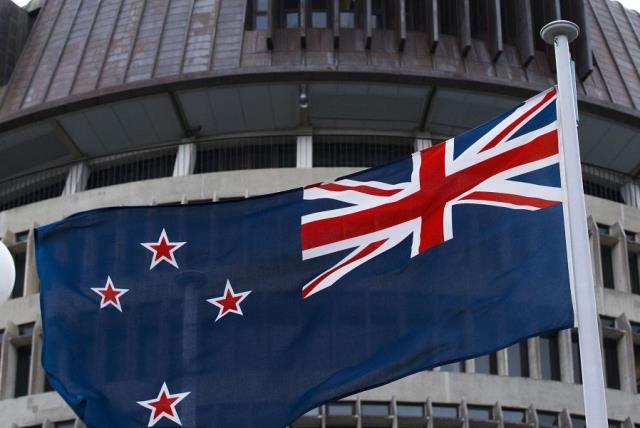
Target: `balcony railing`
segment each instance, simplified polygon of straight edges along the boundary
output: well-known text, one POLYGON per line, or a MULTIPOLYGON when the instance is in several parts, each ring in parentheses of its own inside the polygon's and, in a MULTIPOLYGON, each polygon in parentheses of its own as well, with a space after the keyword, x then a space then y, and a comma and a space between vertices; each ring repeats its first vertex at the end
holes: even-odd
MULTIPOLYGON (((278 135, 274 136, 247 137, 203 142, 196 145, 192 171, 196 174, 214 172, 263 168, 290 168, 296 166, 297 142, 296 135, 278 135)), ((315 135, 312 143, 313 167, 368 167, 380 165, 409 155, 414 149, 414 139, 409 137, 369 135, 315 135)), ((175 164, 186 160, 177 157, 178 145, 162 148, 108 156, 85 161, 86 175, 83 183, 74 187, 75 191, 87 190, 124 183, 172 176, 178 169, 175 164)), ((62 195, 67 181, 73 181, 78 173, 70 164, 13 178, 0 182, 0 211, 56 197, 62 195)), ((640 178, 588 164, 583 164, 582 169, 585 194, 640 208, 640 178)))

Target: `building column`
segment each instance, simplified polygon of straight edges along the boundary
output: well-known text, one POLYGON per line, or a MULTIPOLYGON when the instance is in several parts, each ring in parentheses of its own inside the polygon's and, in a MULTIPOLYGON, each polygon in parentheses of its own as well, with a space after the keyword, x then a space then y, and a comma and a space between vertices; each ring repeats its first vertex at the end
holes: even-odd
POLYGON ((28 391, 29 395, 40 393, 44 391, 45 377, 44 371, 41 365, 42 337, 42 328, 39 321, 35 324, 31 339, 31 358, 30 365, 29 386, 28 391))
POLYGON ((623 336, 618 341, 618 363, 620 372, 621 390, 625 392, 634 394, 638 392, 637 390, 635 373, 634 348, 633 335, 630 323, 625 313, 616 318, 615 324, 616 328, 624 332, 623 336))
POLYGON ((35 245, 35 229, 37 225, 36 223, 29 231, 27 242, 25 265, 24 284, 24 296, 39 293, 39 279, 36 266, 35 245))
POLYGON ((416 152, 429 148, 433 145, 431 140, 426 138, 417 137, 414 141, 414 151, 416 152))
POLYGON ((528 338, 528 346, 529 370, 529 374, 530 378, 535 379, 542 379, 541 359, 540 352, 540 346, 538 337, 528 338))
POLYGON ((627 293, 631 292, 629 277, 628 254, 628 249, 626 237, 623 226, 617 221, 610 229, 611 236, 617 238, 617 242, 612 251, 614 278, 614 285, 616 290, 622 291, 627 293))
POLYGON ((296 168, 309 168, 313 167, 313 139, 311 135, 302 135, 297 137, 296 162, 296 168))
POLYGON ((197 154, 197 146, 193 143, 188 143, 186 144, 181 144, 178 148, 177 152, 174 166, 173 177, 176 177, 192 175, 195 169, 196 160, 197 154))
POLYGON ((68 195, 73 194, 84 191, 86 187, 91 170, 83 161, 72 166, 68 173, 62 195, 68 195))
POLYGON ((634 182, 628 182, 623 185, 620 189, 621 194, 626 204, 632 206, 636 208, 640 208, 640 186, 634 182))
POLYGON ((2 340, 2 345, 0 357, 0 399, 6 399, 13 398, 15 385, 16 375, 15 367, 17 363, 17 353, 15 347, 11 344, 12 339, 18 336, 18 327, 10 321, 8 320, 2 340))
POLYGON ((498 375, 507 376, 508 376, 508 357, 506 348, 500 350, 496 352, 496 359, 497 365, 498 375))
POLYGON ((574 381, 573 363, 572 346, 572 333, 571 329, 566 329, 558 332, 559 357, 561 381, 567 383, 573 383, 574 381))

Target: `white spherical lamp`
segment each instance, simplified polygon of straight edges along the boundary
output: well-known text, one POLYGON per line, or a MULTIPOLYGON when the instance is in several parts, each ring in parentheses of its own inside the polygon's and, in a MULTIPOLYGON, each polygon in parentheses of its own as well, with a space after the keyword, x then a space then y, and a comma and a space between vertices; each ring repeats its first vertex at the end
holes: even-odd
POLYGON ((4 303, 11 295, 14 285, 16 272, 13 259, 7 247, 0 241, 0 304, 4 303))

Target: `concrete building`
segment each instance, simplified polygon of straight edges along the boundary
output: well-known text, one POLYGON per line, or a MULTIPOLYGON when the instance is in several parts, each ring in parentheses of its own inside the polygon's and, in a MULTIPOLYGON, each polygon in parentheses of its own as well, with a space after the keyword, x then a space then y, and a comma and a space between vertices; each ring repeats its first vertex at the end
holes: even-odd
MULTIPOLYGON (((611 0, 65 0, 33 1, 24 10, 0 0, 0 239, 9 246, 19 271, 13 298, 0 307, 0 427, 83 427, 47 382, 39 363, 42 339, 32 228, 86 209, 118 205, 171 204, 254 196, 328 179, 403 156, 472 127, 554 83, 552 51, 536 36, 543 23, 562 17, 578 23, 584 31, 572 46, 576 67, 583 174, 586 193, 611 427, 640 428, 640 53, 640 15, 611 0)), ((569 330, 526 341, 485 357, 437 368, 317 409, 294 424, 301 427, 584 427, 576 333, 569 330)))

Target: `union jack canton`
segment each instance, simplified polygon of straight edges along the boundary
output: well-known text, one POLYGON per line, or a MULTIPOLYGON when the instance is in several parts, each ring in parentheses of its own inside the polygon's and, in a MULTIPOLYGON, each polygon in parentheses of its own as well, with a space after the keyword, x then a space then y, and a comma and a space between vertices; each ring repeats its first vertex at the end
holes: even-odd
POLYGON ((347 256, 306 284, 302 290, 302 297, 306 298, 333 285, 352 270, 394 247, 408 237, 412 237, 411 258, 454 237, 452 222, 452 209, 459 204, 478 204, 502 207, 509 209, 537 210, 561 203, 561 188, 512 180, 512 178, 556 164, 559 160, 558 147, 557 120, 532 129, 525 129, 530 121, 556 100, 556 89, 552 88, 525 102, 473 141, 462 141, 468 147, 458 150, 458 138, 453 138, 412 155, 413 168, 410 182, 392 184, 376 181, 357 181, 346 178, 312 185, 304 189, 304 200, 330 199, 350 204, 346 207, 312 213, 302 217, 301 234, 303 261, 354 248, 347 256), (518 131, 527 130, 524 134, 518 131))

